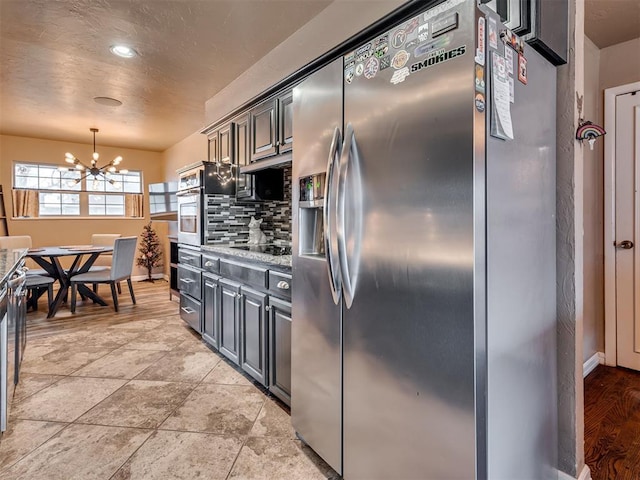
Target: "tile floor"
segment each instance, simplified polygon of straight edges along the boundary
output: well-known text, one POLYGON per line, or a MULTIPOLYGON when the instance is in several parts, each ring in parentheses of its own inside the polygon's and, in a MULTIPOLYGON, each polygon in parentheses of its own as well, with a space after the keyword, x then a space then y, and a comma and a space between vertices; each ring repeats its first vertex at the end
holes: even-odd
MULTIPOLYGON (((9 429, 0 441, 0 476, 1 480, 74 479, 146 479, 286 479, 307 480, 333 478, 337 475, 313 452, 296 439, 288 414, 278 402, 266 394, 217 354, 209 349, 185 327, 176 314, 162 318, 133 320, 114 325, 93 324, 75 330, 30 339, 22 366, 22 378, 14 397, 9 429)), ((177 310, 176 303, 170 303, 168 311, 177 310)))

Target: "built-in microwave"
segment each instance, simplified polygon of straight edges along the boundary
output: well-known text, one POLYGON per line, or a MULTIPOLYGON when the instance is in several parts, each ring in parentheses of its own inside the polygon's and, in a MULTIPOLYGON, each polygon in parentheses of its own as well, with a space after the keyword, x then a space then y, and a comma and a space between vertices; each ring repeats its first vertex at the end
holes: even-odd
POLYGON ((191 189, 177 192, 178 206, 178 243, 200 246, 204 243, 203 232, 203 193, 201 187, 196 187, 191 189))

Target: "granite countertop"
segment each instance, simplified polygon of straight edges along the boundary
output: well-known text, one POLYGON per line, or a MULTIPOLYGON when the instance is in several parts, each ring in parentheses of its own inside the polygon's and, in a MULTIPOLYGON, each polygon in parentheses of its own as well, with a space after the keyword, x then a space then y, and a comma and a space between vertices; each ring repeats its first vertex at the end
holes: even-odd
POLYGON ((28 250, 26 249, 13 249, 9 250, 5 249, 0 249, 0 285, 3 285, 14 271, 20 262, 26 255, 28 250))
POLYGON ((210 244, 206 245, 201 245, 201 252, 210 252, 224 256, 252 261, 256 261, 264 264, 268 266, 273 266, 278 267, 279 270, 290 271, 292 264, 292 255, 273 255, 257 251, 245 250, 237 249, 233 248, 229 245, 221 244, 210 244))

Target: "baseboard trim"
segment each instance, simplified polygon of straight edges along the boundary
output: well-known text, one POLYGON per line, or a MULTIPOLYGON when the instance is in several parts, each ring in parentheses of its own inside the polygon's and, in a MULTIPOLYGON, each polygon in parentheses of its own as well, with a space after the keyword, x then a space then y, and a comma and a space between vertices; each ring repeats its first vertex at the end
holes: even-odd
MULTIPOLYGON (((146 275, 136 275, 138 276, 133 276, 131 277, 132 281, 140 281, 145 280, 149 277, 146 275)), ((152 279, 165 279, 165 275, 162 273, 156 273, 152 274, 152 279)))
POLYGON ((599 365, 605 363, 605 356, 603 352, 597 352, 583 363, 583 377, 585 377, 595 369, 599 365))
POLYGON ((558 471, 558 480, 592 480, 592 478, 590 474, 590 470, 588 466, 586 465, 585 464, 577 479, 570 475, 564 472, 560 471, 558 471))

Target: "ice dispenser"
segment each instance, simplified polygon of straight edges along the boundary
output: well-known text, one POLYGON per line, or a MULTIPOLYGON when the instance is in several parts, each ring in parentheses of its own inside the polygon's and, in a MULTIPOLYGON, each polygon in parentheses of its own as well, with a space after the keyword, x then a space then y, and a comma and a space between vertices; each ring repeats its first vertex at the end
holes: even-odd
POLYGON ((324 209, 325 203, 324 198, 326 173, 320 173, 318 174, 299 178, 299 241, 300 255, 325 257, 324 220, 324 209))

